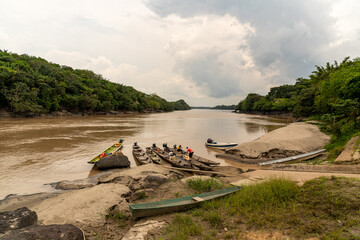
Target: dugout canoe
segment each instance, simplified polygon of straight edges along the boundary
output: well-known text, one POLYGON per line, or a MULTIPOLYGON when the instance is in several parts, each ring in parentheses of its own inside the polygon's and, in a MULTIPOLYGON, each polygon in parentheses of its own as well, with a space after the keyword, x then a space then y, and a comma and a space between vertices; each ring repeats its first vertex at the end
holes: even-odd
POLYGON ((150 157, 139 145, 135 144, 134 143, 132 152, 135 160, 136 160, 139 165, 144 165, 150 163, 152 163, 152 161, 150 157))
POLYGON ((150 147, 146 147, 146 152, 151 159, 153 163, 161 165, 164 164, 163 160, 155 153, 153 151, 150 147))
POLYGON ((172 148, 165 147, 164 150, 167 152, 173 151, 176 155, 177 156, 186 161, 190 162, 191 164, 192 165, 202 170, 211 171, 213 170, 210 166, 202 163, 194 158, 194 156, 190 158, 187 152, 183 150, 179 151, 176 151, 176 149, 172 148))
POLYGON ((228 188, 219 190, 195 195, 185 197, 154 202, 137 204, 129 205, 130 212, 132 216, 136 218, 145 217, 163 214, 177 211, 181 211, 189 209, 196 207, 202 203, 202 202, 207 201, 225 196, 237 192, 242 188, 236 186, 228 188))
MULTIPOLYGON (((193 155, 190 159, 193 159, 199 162, 208 166, 212 166, 219 165, 221 164, 218 162, 213 161, 199 156, 194 154, 193 155)), ((170 149, 176 153, 176 149, 174 148, 170 148, 170 149)), ((185 154, 186 152, 185 150, 181 150, 181 153, 185 154)))
POLYGON ((197 169, 199 169, 191 166, 190 162, 184 160, 179 157, 175 156, 171 158, 170 159, 169 153, 157 147, 152 147, 153 152, 155 152, 160 158, 169 163, 173 166, 175 167, 182 168, 192 168, 197 169))
POLYGON ((101 159, 100 158, 110 155, 114 153, 115 153, 121 149, 123 145, 124 139, 120 139, 119 141, 115 143, 104 151, 94 158, 91 160, 87 163, 94 164, 101 159))

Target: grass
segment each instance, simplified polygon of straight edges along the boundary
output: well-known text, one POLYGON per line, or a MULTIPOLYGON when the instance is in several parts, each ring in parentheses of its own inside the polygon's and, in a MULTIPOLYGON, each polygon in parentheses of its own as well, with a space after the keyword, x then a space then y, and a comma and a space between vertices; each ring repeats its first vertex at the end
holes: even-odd
POLYGON ((109 210, 106 216, 106 219, 111 219, 117 222, 119 222, 118 223, 120 227, 124 226, 127 219, 128 219, 128 215, 125 212, 117 210, 118 209, 114 209, 110 211, 109 210))
POLYGON ((220 181, 212 178, 204 180, 200 179, 191 179, 187 180, 187 187, 188 187, 195 190, 196 192, 197 193, 210 192, 215 190, 224 188, 224 184, 220 181))
POLYGON ((144 192, 139 192, 139 199, 141 200, 147 198, 147 194, 144 192))
POLYGON ((238 192, 226 197, 204 203, 201 208, 195 209, 187 212, 182 215, 177 215, 174 220, 168 228, 166 233, 167 239, 237 239, 246 238, 245 231, 237 231, 240 225, 246 226, 246 230, 277 232, 284 233, 292 239, 301 239, 315 237, 321 239, 360 239, 360 181, 348 178, 328 177, 323 177, 307 182, 300 187, 290 180, 282 179, 274 179, 258 184, 245 187, 238 192), (191 230, 194 225, 202 226, 201 231, 191 230), (224 227, 232 230, 227 232, 223 231, 224 227))
POLYGON ((167 238, 165 239, 183 240, 187 239, 191 236, 201 236, 202 233, 202 229, 201 225, 196 224, 190 216, 186 215, 185 216, 177 214, 174 218, 171 225, 166 229, 167 233, 167 238))

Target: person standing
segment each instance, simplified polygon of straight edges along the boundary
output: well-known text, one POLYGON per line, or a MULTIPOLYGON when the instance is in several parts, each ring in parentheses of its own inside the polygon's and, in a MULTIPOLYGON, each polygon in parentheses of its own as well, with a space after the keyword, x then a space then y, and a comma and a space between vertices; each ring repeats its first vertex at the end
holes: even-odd
POLYGON ((189 157, 192 158, 194 151, 190 148, 186 147, 186 148, 189 153, 189 157))

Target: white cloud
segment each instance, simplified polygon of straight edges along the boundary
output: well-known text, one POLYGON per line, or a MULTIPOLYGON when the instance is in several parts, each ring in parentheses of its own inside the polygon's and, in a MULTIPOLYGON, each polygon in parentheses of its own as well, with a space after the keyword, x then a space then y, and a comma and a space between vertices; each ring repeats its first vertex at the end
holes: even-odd
POLYGON ((124 1, 106 0, 102 1, 88 0, 71 1, 67 0, 51 2, 44 0, 1 0, 0 5, 0 47, 9 51, 43 57, 53 62, 77 68, 87 68, 112 81, 132 86, 147 93, 155 93, 168 100, 184 99, 191 105, 235 104, 249 92, 266 93, 270 87, 285 83, 293 83, 297 77, 307 77, 314 69, 314 65, 321 65, 335 59, 340 61, 347 56, 356 57, 360 55, 360 18, 356 11, 360 8, 360 3, 355 0, 342 0, 290 1, 274 0, 261 2, 240 0, 216 1, 210 0, 198 1, 180 0, 143 0, 124 1))

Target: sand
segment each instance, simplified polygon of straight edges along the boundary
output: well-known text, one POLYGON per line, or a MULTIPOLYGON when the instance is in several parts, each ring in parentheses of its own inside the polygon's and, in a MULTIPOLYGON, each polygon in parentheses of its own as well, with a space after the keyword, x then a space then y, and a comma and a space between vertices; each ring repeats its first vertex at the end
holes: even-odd
MULTIPOLYGON (((113 206, 125 201, 125 197, 130 191, 126 183, 114 182, 113 179, 129 176, 133 178, 139 177, 146 173, 159 174, 166 174, 173 170, 162 167, 157 165, 151 164, 125 170, 117 171, 101 176, 98 180, 102 183, 93 187, 56 194, 45 199, 32 197, 30 201, 20 201, 19 197, 14 199, 13 205, 10 198, 6 201, 0 202, 0 211, 5 211, 15 206, 27 206, 32 210, 36 211, 40 222, 44 224, 61 224, 70 223, 79 227, 83 227, 95 225, 100 226, 104 223, 104 217, 106 210, 113 206)), ((330 137, 319 131, 318 126, 304 123, 294 123, 282 128, 278 129, 266 134, 258 139, 251 142, 241 144, 236 148, 235 153, 242 154, 247 156, 256 158, 273 149, 277 149, 301 152, 307 152, 322 148, 328 142, 330 137)), ((270 170, 263 170, 256 166, 256 171, 248 172, 228 179, 233 185, 244 185, 254 183, 269 178, 278 177, 282 177, 294 180, 300 184, 307 180, 323 176, 340 176, 360 178, 360 174, 348 174, 339 172, 331 173, 325 171, 321 172, 288 171, 270 170)))
MULTIPOLYGON (((278 152, 291 152, 299 154, 314 151, 323 148, 327 144, 331 137, 321 132, 317 126, 312 124, 308 124, 304 122, 300 122, 298 123, 292 123, 282 128, 280 128, 268 133, 253 141, 240 144, 231 150, 225 152, 243 157, 252 159, 261 158, 266 158, 272 150, 278 150, 278 152)), ((287 157, 286 153, 285 156, 278 156, 281 157, 287 157)))

